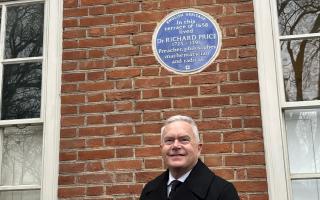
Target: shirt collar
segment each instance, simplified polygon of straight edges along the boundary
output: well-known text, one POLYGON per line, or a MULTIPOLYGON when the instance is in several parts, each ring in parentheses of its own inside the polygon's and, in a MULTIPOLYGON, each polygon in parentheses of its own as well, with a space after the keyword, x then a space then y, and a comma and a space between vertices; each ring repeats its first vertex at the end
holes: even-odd
POLYGON ((175 179, 172 175, 170 171, 169 172, 169 178, 167 183, 168 187, 172 181, 175 180, 179 180, 180 182, 184 182, 187 178, 189 175, 191 171, 191 170, 187 172, 179 178, 177 179, 175 179))

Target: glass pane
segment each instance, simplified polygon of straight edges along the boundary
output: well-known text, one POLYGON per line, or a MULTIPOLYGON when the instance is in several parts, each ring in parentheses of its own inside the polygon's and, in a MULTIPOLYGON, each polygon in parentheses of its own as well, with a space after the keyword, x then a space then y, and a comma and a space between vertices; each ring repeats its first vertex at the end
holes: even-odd
POLYGON ((293 173, 320 173, 320 109, 308 110, 291 110, 285 111, 285 118, 287 133, 287 139, 289 156, 290 172, 293 173))
POLYGON ((312 180, 293 180, 292 182, 292 186, 293 200, 320 200, 320 193, 319 195, 320 189, 320 181, 315 179, 310 179, 312 180))
POLYGON ((3 76, 2 104, 1 109, 1 119, 15 119, 36 118, 40 116, 41 98, 41 63, 26 63, 22 64, 12 64, 4 65, 3 76))
POLYGON ((302 101, 319 100, 320 98, 320 57, 320 39, 312 39, 308 40, 297 40, 281 41, 281 49, 283 72, 283 76, 284 80, 285 88, 286 101, 302 101))
POLYGON ((0 199, 3 200, 40 200, 40 191, 38 190, 33 190, 29 191, 4 191, 0 192, 0 199))
POLYGON ((44 8, 44 4, 32 4, 30 5, 25 5, 8 7, 7 13, 7 17, 5 45, 5 58, 15 58, 40 56, 42 56, 43 36, 44 8))
POLYGON ((319 17, 320 13, 320 0, 278 0, 278 9, 279 25, 280 35, 292 35, 301 34, 316 33, 320 32, 320 21, 319 17))
POLYGON ((3 149, 2 150, 1 177, 1 185, 40 185, 41 170, 41 166, 42 140, 42 126, 28 126, 26 127, 8 127, 3 129, 2 144, 3 149))

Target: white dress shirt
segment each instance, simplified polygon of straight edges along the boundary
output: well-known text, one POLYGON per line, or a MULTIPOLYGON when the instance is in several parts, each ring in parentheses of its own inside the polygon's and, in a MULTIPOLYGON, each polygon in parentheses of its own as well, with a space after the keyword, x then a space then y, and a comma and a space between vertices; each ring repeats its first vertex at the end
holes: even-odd
POLYGON ((167 184, 167 195, 168 197, 171 190, 172 181, 177 180, 181 181, 179 182, 184 182, 187 178, 189 175, 191 171, 191 170, 189 171, 180 177, 181 178, 175 179, 172 175, 170 171, 169 172, 169 178, 167 184))

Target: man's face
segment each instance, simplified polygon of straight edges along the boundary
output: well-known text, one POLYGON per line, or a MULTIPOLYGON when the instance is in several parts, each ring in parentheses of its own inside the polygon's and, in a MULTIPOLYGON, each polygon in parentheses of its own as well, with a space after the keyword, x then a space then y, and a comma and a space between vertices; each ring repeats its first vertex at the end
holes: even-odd
POLYGON ((164 130, 164 134, 161 143, 161 151, 165 162, 168 168, 171 170, 186 172, 192 169, 195 164, 196 164, 201 152, 202 145, 197 142, 191 126, 189 123, 182 121, 177 121, 167 125, 164 130))

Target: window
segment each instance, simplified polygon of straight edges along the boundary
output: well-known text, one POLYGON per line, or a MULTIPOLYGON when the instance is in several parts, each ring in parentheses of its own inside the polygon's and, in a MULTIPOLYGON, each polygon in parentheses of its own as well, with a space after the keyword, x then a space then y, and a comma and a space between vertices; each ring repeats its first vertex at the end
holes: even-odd
POLYGON ((59 127, 59 95, 60 85, 59 81, 60 76, 61 48, 61 36, 62 32, 61 23, 61 1, 36 0, 30 1, 8 1, 0 0, 0 20, 1 24, 0 29, 0 105, 0 199, 21 200, 50 200, 57 199, 57 190, 59 127), (49 32, 49 27, 57 27, 49 32))
POLYGON ((260 83, 263 125, 265 140, 266 157, 268 168, 269 187, 270 199, 311 200, 320 200, 320 0, 272 0, 263 2, 256 0, 255 5, 257 22, 256 24, 260 83))

